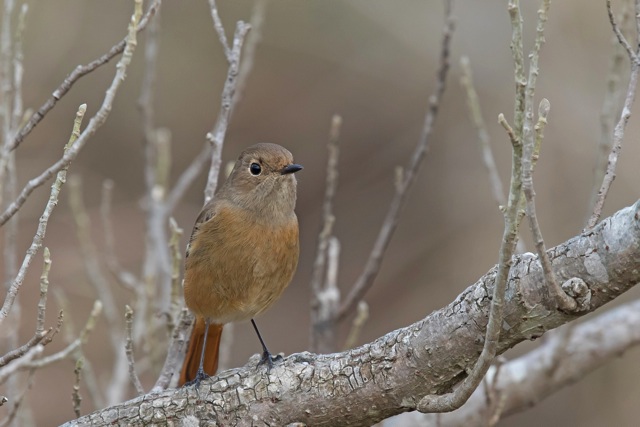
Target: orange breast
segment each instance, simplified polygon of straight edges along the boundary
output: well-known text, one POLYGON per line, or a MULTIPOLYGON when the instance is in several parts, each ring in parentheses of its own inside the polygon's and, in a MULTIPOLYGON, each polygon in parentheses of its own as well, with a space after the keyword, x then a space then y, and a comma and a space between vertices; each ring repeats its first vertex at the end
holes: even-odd
POLYGON ((219 210, 213 218, 201 225, 190 245, 189 255, 185 262, 184 294, 187 306, 198 315, 209 318, 215 323, 225 323, 252 318, 272 305, 280 296, 291 280, 297 266, 299 251, 298 224, 294 213, 286 224, 270 227, 251 220, 246 212, 226 207, 219 210))

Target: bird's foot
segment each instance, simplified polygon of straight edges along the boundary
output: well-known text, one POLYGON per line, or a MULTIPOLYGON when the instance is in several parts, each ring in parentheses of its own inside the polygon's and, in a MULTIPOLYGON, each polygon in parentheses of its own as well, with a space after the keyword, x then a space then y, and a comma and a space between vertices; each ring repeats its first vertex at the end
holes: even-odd
POLYGON ((270 372, 274 365, 274 362, 278 362, 282 360, 283 358, 280 354, 273 356, 270 352, 266 351, 264 351, 261 359, 258 364, 258 366, 265 365, 267 366, 267 372, 270 372))
POLYGON ((184 387, 189 387, 195 385, 195 389, 199 388, 201 381, 210 377, 209 375, 205 373, 203 369, 199 369, 196 374, 195 378, 192 380, 184 384, 184 387))

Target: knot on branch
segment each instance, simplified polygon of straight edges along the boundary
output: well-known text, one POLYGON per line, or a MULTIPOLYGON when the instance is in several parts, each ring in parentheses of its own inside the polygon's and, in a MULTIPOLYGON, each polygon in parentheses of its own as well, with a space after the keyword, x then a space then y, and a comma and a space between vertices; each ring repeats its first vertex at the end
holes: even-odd
POLYGON ((589 310, 591 301, 591 290, 581 278, 573 277, 564 282, 561 286, 563 291, 576 302, 576 307, 571 311, 576 312, 583 312, 589 310))

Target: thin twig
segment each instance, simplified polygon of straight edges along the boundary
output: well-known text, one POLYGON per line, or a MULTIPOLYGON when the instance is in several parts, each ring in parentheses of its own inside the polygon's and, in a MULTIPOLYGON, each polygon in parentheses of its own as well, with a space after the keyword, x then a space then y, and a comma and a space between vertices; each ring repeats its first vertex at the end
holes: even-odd
POLYGON ((212 145, 208 142, 203 145, 201 150, 192 160, 190 164, 181 174, 176 183, 168 195, 165 202, 166 212, 171 214, 188 189, 200 174, 211 159, 212 151, 212 145))
MULTIPOLYGON (((185 345, 189 338, 190 328, 194 318, 189 314, 189 310, 184 306, 180 313, 177 324, 173 331, 166 359, 157 381, 151 391, 153 393, 167 389, 171 383, 177 368, 182 361, 180 357, 184 358, 184 351, 185 345)), ((173 382, 177 383, 177 379, 173 382)))
POLYGON ((618 40, 619 44, 626 50, 627 54, 630 59, 632 63, 638 61, 637 52, 633 50, 633 48, 626 38, 623 34, 618 24, 617 24, 615 16, 612 9, 611 0, 607 0, 606 4, 609 20, 613 31, 618 40))
POLYGON ((483 163, 489 174, 492 194, 498 205, 505 206, 506 202, 503 184, 498 172, 490 142, 490 138, 483 118, 477 93, 474 85, 470 63, 468 57, 464 56, 460 59, 462 74, 460 81, 466 93, 467 105, 469 109, 469 114, 475 127, 482 154, 483 163))
POLYGON ((339 115, 333 115, 327 147, 328 153, 325 190, 322 212, 323 227, 318 234, 318 240, 315 259, 310 283, 311 287, 311 318, 310 351, 318 351, 319 347, 328 348, 327 343, 321 343, 323 332, 335 326, 323 324, 335 317, 335 313, 331 313, 326 307, 322 307, 322 301, 327 301, 320 296, 324 291, 323 287, 328 244, 335 218, 333 214, 333 203, 338 183, 339 137, 342 120, 339 115), (320 314, 325 313, 326 317, 320 314))
POLYGON ((364 301, 360 301, 359 305, 358 303, 356 314, 353 320, 350 330, 343 346, 343 351, 345 351, 355 347, 357 343, 360 333, 364 325, 369 317, 369 308, 368 304, 364 301))
MULTIPOLYGON (((607 0, 607 7, 609 11, 612 27, 620 42, 627 50, 631 63, 631 71, 627 88, 627 92, 621 114, 614 130, 612 147, 608 157, 606 172, 599 190, 592 214, 587 223, 586 229, 590 229, 594 227, 600 218, 606 197, 616 175, 615 170, 619 154, 621 150, 626 126, 631 115, 631 108, 634 101, 640 67, 638 56, 640 49, 640 45, 633 53, 613 18, 611 10, 610 0, 607 0)), ((640 15, 637 14, 640 7, 640 2, 636 0, 636 27, 640 27, 640 15)), ((636 34, 640 37, 640 31, 636 34)))
POLYGON ((247 38, 244 48, 243 60, 240 64, 238 74, 236 86, 232 107, 232 114, 235 107, 239 104, 245 89, 247 81, 254 64, 255 55, 257 46, 262 38, 262 28, 265 20, 267 0, 256 0, 254 3, 249 23, 251 30, 247 38))
MULTIPOLYGON (((14 150, 39 123, 44 117, 71 88, 80 78, 90 73, 108 62, 117 55, 123 52, 127 43, 129 35, 111 48, 108 52, 95 60, 85 65, 80 65, 75 68, 52 94, 50 98, 33 114, 29 120, 20 130, 16 135, 9 149, 14 150)), ((161 5, 161 0, 154 0, 149 7, 137 25, 137 31, 140 32, 145 28, 161 5)))
MULTIPOLYGON (((611 46, 612 54, 610 59, 609 70, 607 77, 606 90, 604 97, 600 116, 601 130, 600 140, 598 146, 594 171, 594 178, 587 212, 585 220, 585 225, 592 212, 597 199, 598 191, 606 172, 608 157, 610 151, 613 143, 613 134, 616 118, 620 113, 619 106, 622 94, 622 88, 621 83, 623 71, 624 61, 626 57, 624 48, 619 42, 616 36, 612 34, 611 41, 611 46)), ((628 3, 623 2, 621 16, 619 20, 621 28, 625 28, 630 24, 631 16, 631 11, 628 3)))
POLYGON ((450 65, 450 44, 454 29, 454 22, 451 12, 453 0, 445 0, 445 23, 442 40, 435 92, 430 96, 428 109, 423 126, 421 135, 403 177, 402 185, 397 186, 395 194, 373 248, 362 273, 356 281, 340 308, 337 318, 340 322, 353 312, 371 286, 379 270, 384 254, 398 223, 398 218, 407 198, 408 192, 414 183, 421 164, 427 152, 434 121, 438 113, 441 101, 445 88, 446 79, 450 65))
POLYGON ((38 305, 37 323, 36 328, 36 333, 44 331, 45 316, 48 292, 49 281, 48 277, 52 262, 50 256, 50 251, 46 246, 43 251, 43 258, 44 262, 43 269, 40 279, 40 297, 38 305))
MULTIPOLYGON (((251 70, 252 70, 254 62, 256 48, 261 39, 261 31, 266 11, 266 0, 259 0, 255 2, 250 21, 251 30, 247 38, 245 45, 243 58, 239 66, 234 97, 232 102, 230 116, 233 114, 233 110, 239 103, 251 70)), ((167 214, 171 214, 182 197, 188 188, 202 171, 207 163, 211 160, 212 152, 212 144, 206 143, 200 153, 196 155, 189 166, 183 172, 177 181, 174 187, 169 193, 165 203, 167 214)))
POLYGON ((83 369, 84 363, 84 359, 85 358, 81 357, 77 359, 74 370, 74 376, 75 380, 72 389, 72 399, 74 414, 78 419, 81 415, 80 407, 82 400, 80 393, 80 389, 81 375, 83 369))
POLYGON ((131 59, 137 43, 136 38, 136 30, 142 11, 142 0, 136 0, 134 14, 129 25, 129 33, 123 55, 116 66, 116 73, 110 86, 107 90, 101 107, 91 119, 85 129, 80 135, 75 143, 64 153, 63 157, 48 168, 37 177, 30 180, 24 187, 18 196, 0 216, 0 226, 5 224, 7 220, 13 216, 25 202, 30 194, 37 188, 42 185, 57 173, 62 170, 68 167, 95 132, 105 123, 110 112, 117 92, 126 76, 126 71, 131 59))
POLYGON ((105 243, 104 246, 104 256, 107 267, 111 273, 124 288, 135 293, 137 288, 142 285, 135 275, 129 271, 125 270, 121 265, 117 257, 115 247, 115 237, 113 225, 111 219, 112 196, 114 184, 112 180, 107 179, 103 182, 100 209, 101 219, 105 243))
MULTIPOLYGON (((517 121, 515 134, 509 134, 513 149, 512 156, 512 170, 508 202, 504 214, 505 225, 499 255, 498 270, 495 279, 490 311, 486 331, 485 340, 482 351, 476 363, 459 386, 453 392, 442 395, 427 395, 418 403, 417 408, 420 412, 449 412, 463 405, 481 382, 492 363, 497 351, 504 310, 505 291, 510 271, 518 234, 519 212, 522 196, 522 139, 516 136, 522 134, 526 121, 525 117, 526 113, 525 90, 517 90, 515 114, 517 121)), ((518 0, 512 0, 509 4, 509 11, 511 15, 513 32, 512 49, 515 62, 516 87, 518 88, 523 80, 524 70, 519 68, 519 61, 523 58, 522 47, 522 20, 519 7, 518 0)), ((505 123, 504 116, 500 115, 500 119, 505 123)), ((510 129, 508 125, 504 127, 510 129)))
MULTIPOLYGON (((468 57, 461 57, 460 62, 462 72, 461 83, 464 88, 467 95, 467 104, 469 108, 469 113, 476 129, 482 153, 483 162, 488 173, 493 197, 497 203, 499 208, 503 210, 507 202, 505 197, 503 184, 498 172, 490 142, 490 138, 483 117, 477 93, 475 89, 471 68, 468 57)), ((522 239, 518 239, 516 250, 519 253, 524 253, 526 248, 522 239)))
MULTIPOLYGON (((67 343, 67 347, 73 346, 73 349, 69 356, 71 356, 76 360, 84 356, 81 343, 75 343, 80 335, 75 333, 72 315, 72 311, 68 300, 62 291, 55 289, 54 295, 58 304, 61 308, 61 312, 67 313, 67 320, 64 325, 63 332, 63 340, 67 343)), ((97 378, 90 361, 85 358, 83 371, 84 373, 84 379, 93 407, 105 407, 106 403, 103 394, 103 387, 98 385, 97 378)), ((102 305, 98 300, 94 304, 91 316, 96 317, 101 313, 102 305)))
POLYGON ((98 317, 102 311, 102 305, 100 301, 95 301, 91 312, 83 329, 80 333, 79 337, 74 340, 63 349, 53 354, 31 362, 26 364, 24 368, 35 369, 42 368, 51 364, 65 359, 74 353, 78 348, 86 343, 90 334, 94 329, 98 317))
POLYGON ((330 236, 327 243, 326 254, 326 270, 324 282, 319 293, 315 296, 318 300, 318 308, 313 330, 316 341, 314 351, 322 353, 328 353, 336 351, 336 315, 340 302, 340 291, 337 285, 337 275, 339 262, 340 248, 339 240, 334 236, 330 236))
POLYGON ((10 351, 0 358, 0 367, 5 366, 14 360, 24 356, 30 349, 41 343, 45 336, 47 335, 48 331, 42 331, 40 332, 36 332, 26 343, 21 346, 10 351))
POLYGON ((233 60, 232 57, 233 55, 226 38, 225 31, 220 18, 217 10, 217 6, 215 0, 209 0, 210 8, 215 30, 218 36, 220 43, 222 44, 225 56, 229 64, 231 64, 233 60))
MULTIPOLYGON (((522 194, 521 170, 522 146, 517 138, 511 138, 513 150, 512 159, 512 172, 508 202, 504 214, 505 225, 499 255, 498 269, 495 280, 488 323, 482 352, 474 366, 460 386, 451 393, 443 395, 426 396, 419 402, 417 409, 421 412, 447 412, 463 405, 473 392, 488 370, 496 353, 502 322, 505 292, 518 234, 518 208, 522 194)), ((502 113, 500 117, 504 119, 502 113)))
POLYGON ((221 97, 221 108, 214 126, 211 132, 207 133, 206 138, 211 144, 213 148, 211 155, 211 165, 205 190, 205 204, 212 200, 214 195, 217 184, 221 161, 221 156, 222 148, 228 124, 230 120, 234 96, 238 79, 239 65, 241 57, 241 50, 246 35, 251 27, 242 21, 237 21, 234 36, 233 46, 228 57, 229 62, 229 66, 221 97))
MULTIPOLYGON (((34 257, 42 245, 44 239, 49 218, 58 201, 59 194, 62 186, 66 181, 67 167, 64 167, 57 172, 57 176, 55 181, 51 188, 50 196, 43 213, 40 218, 38 227, 31 244, 24 258, 18 273, 12 282, 7 293, 4 303, 0 312, 0 323, 2 323, 7 316, 15 300, 19 290, 23 282, 27 271, 34 257)), ((77 111, 72 133, 64 152, 68 152, 74 147, 77 140, 82 119, 86 110, 86 104, 82 104, 77 111)))
POLYGON ((180 276, 181 271, 182 251, 180 245, 180 240, 183 235, 184 229, 180 228, 174 218, 172 216, 169 220, 171 235, 169 242, 170 253, 172 262, 171 267, 171 299, 170 312, 168 313, 169 319, 167 323, 168 333, 171 334, 175 325, 175 319, 179 312, 180 308, 181 283, 180 276))
MULTIPOLYGON (((15 160, 15 155, 11 153, 10 147, 24 113, 22 92, 24 68, 23 63, 23 36, 28 5, 22 4, 15 33, 15 37, 12 44, 11 26, 12 10, 14 6, 14 1, 6 2, 2 25, 0 62, 2 65, 0 69, 0 117, 2 117, 2 147, 0 147, 0 206, 2 206, 6 195, 6 200, 12 200, 16 197, 17 189, 17 174, 15 160)), ((4 251, 5 263, 5 274, 8 281, 15 275, 17 267, 17 250, 16 246, 18 223, 16 219, 8 228, 5 235, 5 247, 4 251)))
MULTIPOLYGON (((28 391, 32 388, 34 380, 34 372, 33 370, 29 372, 24 389, 22 391, 17 397, 13 399, 13 404, 8 415, 4 418, 0 424, 0 427, 8 426, 9 425, 13 425, 13 422, 20 409, 25 397, 26 397, 28 391)), ((0 398, 0 406, 2 406, 2 401, 0 398)))
POLYGON ((0 369, 0 384, 4 383, 8 377, 12 375, 19 370, 27 369, 32 360, 40 355, 44 349, 44 345, 39 344, 29 349, 22 357, 15 360, 15 362, 9 364, 1 368, 0 369))
MULTIPOLYGON (((532 159, 534 155, 534 146, 536 143, 533 138, 525 138, 525 143, 523 149, 522 165, 523 173, 523 189, 526 200, 526 210, 534 242, 542 268, 546 285, 550 293, 560 309, 564 311, 573 311, 577 308, 577 303, 563 291, 559 284, 553 271, 550 259, 546 251, 546 247, 543 239, 542 234, 537 218, 535 203, 535 194, 532 176, 532 159)), ((542 138, 544 127, 547 122, 547 117, 550 107, 549 100, 543 99, 540 104, 538 114, 539 118, 536 127, 536 138, 539 142, 542 138)))
POLYGON ((159 15, 149 27, 144 50, 144 74, 138 104, 141 111, 141 122, 144 138, 144 172, 146 188, 145 201, 146 220, 144 261, 142 271, 142 280, 147 286, 137 287, 136 316, 132 336, 135 343, 140 343, 145 338, 153 335, 150 325, 160 326, 159 322, 150 322, 152 315, 149 311, 150 302, 155 300, 155 311, 165 313, 169 311, 171 286, 170 256, 168 250, 167 215, 164 203, 168 190, 168 186, 171 169, 171 135, 169 129, 157 128, 154 119, 154 96, 159 44, 159 27, 160 19, 159 15), (153 298, 150 289, 154 289, 153 298))
POLYGON ((126 339, 125 350, 129 368, 128 370, 130 379, 136 390, 139 396, 144 394, 144 390, 136 372, 132 335, 133 315, 133 311, 129 305, 125 305, 125 310, 126 339))
POLYGON ((11 131, 14 132, 18 127, 24 113, 23 108, 23 101, 22 92, 24 68, 23 63, 24 56, 23 51, 23 36, 25 27, 26 17, 29 8, 28 4, 25 3, 21 5, 21 10, 18 19, 14 47, 14 54, 12 59, 13 69, 13 86, 14 94, 13 109, 11 119, 11 131))
POLYGON ((548 16, 548 12, 550 5, 550 0, 543 0, 539 10, 534 47, 530 55, 529 74, 525 94, 525 120, 523 124, 522 139, 523 143, 522 164, 522 183, 525 198, 520 202, 526 206, 526 211, 538 255, 544 274, 546 286, 561 310, 566 311, 573 311, 577 306, 576 302, 564 293, 557 281, 552 269, 551 262, 547 254, 545 245, 537 218, 535 206, 535 193, 532 175, 534 166, 537 160, 550 106, 549 100, 542 99, 538 111, 538 122, 534 127, 534 95, 539 68, 538 64, 540 51, 544 42, 544 29, 548 16))
POLYGON ((72 175, 69 180, 69 202, 70 208, 75 224, 76 232, 86 276, 101 301, 104 305, 105 316, 109 327, 109 336, 111 340, 111 344, 114 349, 118 348, 121 344, 120 321, 115 297, 113 293, 108 279, 104 273, 103 273, 97 249, 93 241, 91 234, 92 228, 89 215, 84 204, 82 193, 82 182, 77 175, 72 175))
POLYGON ((58 333, 60 332, 64 322, 64 311, 60 310, 57 317, 56 326, 47 330, 47 333, 41 343, 45 346, 49 344, 58 333))
POLYGON ((51 262, 48 248, 44 247, 44 263, 43 270, 40 281, 40 297, 38 305, 38 310, 36 328, 35 332, 31 339, 21 346, 12 350, 0 358, 0 367, 4 366, 13 360, 23 356, 31 348, 39 344, 45 346, 52 340, 54 335, 60 330, 61 324, 61 315, 59 316, 57 328, 45 330, 44 325, 45 319, 46 303, 48 292, 48 275, 50 270, 51 262))

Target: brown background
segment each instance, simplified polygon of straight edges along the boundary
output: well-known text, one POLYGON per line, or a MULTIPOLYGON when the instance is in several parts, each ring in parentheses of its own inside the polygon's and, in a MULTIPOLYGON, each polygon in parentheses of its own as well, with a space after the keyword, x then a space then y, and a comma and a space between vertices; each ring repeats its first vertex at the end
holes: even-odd
MULTIPOLYGON (((336 233, 342 245, 340 284, 344 294, 362 270, 393 193, 394 167, 405 164, 419 136, 428 98, 432 91, 443 20, 440 1, 320 1, 271 1, 246 92, 229 127, 223 153, 225 161, 234 159, 243 148, 261 140, 284 144, 306 168, 299 175, 298 211, 301 227, 301 257, 298 272, 281 301, 259 321, 264 335, 272 350, 290 353, 307 349, 309 282, 320 218, 329 124, 334 112, 343 116, 339 189, 335 203, 336 233)), ((510 166, 510 146, 495 117, 501 112, 512 119, 514 85, 509 47, 511 32, 505 2, 458 2, 455 7, 457 29, 453 42, 453 67, 429 152, 373 289, 366 296, 372 314, 359 339, 362 343, 417 320, 449 302, 496 263, 503 219, 493 200, 459 81, 459 56, 469 55, 501 175, 506 181, 510 166)), ((585 220, 600 129, 599 119, 609 61, 611 32, 603 2, 572 2, 552 4, 536 99, 549 98, 552 107, 541 158, 535 174, 539 219, 549 247, 579 233, 585 220)), ((156 99, 157 124, 173 132, 174 179, 200 149, 217 113, 226 64, 211 22, 207 2, 165 0, 163 5, 156 99)), ((100 246, 102 240, 97 213, 101 182, 107 178, 115 180, 114 207, 119 258, 127 268, 139 272, 143 245, 143 219, 139 204, 143 190, 142 138, 137 101, 143 69, 142 48, 137 53, 108 120, 72 165, 71 172, 83 176, 85 198, 96 228, 94 236, 100 246)), ((25 38, 25 106, 36 108, 77 64, 92 61, 124 36, 132 2, 57 0, 31 3, 25 38)), ((568 426, 632 425, 640 414, 640 377, 637 348, 522 414, 500 422, 501 426, 563 425, 568 426)), ((88 103, 87 118, 97 110, 115 69, 112 63, 80 81, 18 150, 21 185, 59 157, 78 104, 88 103)), ((50 222, 46 241, 54 261, 50 279, 52 288, 63 289, 74 304, 71 316, 78 326, 88 314, 95 296, 85 280, 65 191, 50 222)), ((27 402, 35 409, 37 425, 53 425, 74 417, 71 408, 72 362, 66 361, 37 374, 27 402)), ((631 118, 616 179, 606 205, 605 215, 633 203, 638 197, 638 119, 631 118)), ((48 185, 35 192, 21 212, 19 249, 27 249, 48 194, 48 185)), ((38 256, 23 288, 21 336, 25 339, 32 333, 41 260, 38 256)), ((205 177, 199 179, 174 214, 188 233, 201 205, 205 177)), ((234 365, 241 365, 260 348, 249 326, 243 323, 235 328, 234 365)), ((112 362, 111 350, 106 348, 105 321, 101 320, 86 352, 98 369, 112 362)), ((218 6, 229 37, 236 19, 250 19, 251 1, 225 1, 218 6)), ((526 50, 532 46, 536 2, 525 2, 526 50)), ((511 358, 537 345, 527 342, 506 355, 511 358)), ((612 304, 638 297, 635 290, 612 304)), ((54 322, 53 299, 47 321, 54 322)), ((148 388, 156 378, 142 378, 148 388)), ((59 342, 47 349, 48 354, 63 344, 59 342)))

